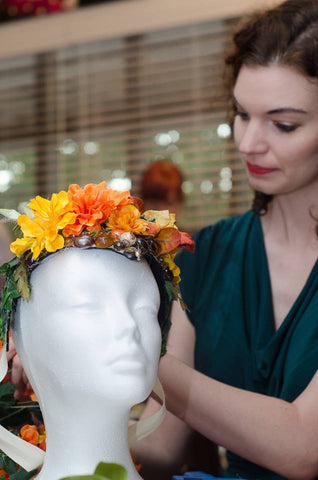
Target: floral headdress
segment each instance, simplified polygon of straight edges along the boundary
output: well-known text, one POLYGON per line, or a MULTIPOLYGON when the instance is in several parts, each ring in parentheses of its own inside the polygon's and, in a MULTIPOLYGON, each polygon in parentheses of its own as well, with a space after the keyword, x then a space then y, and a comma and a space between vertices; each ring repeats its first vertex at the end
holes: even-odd
POLYGON ((6 343, 10 320, 15 308, 16 302, 19 297, 29 301, 30 295, 30 273, 42 260, 50 254, 67 247, 86 248, 107 248, 124 255, 130 259, 138 260, 146 258, 156 278, 161 296, 161 304, 159 312, 159 322, 161 327, 163 340, 161 353, 164 354, 167 335, 170 327, 169 315, 172 301, 178 299, 182 302, 179 291, 180 271, 173 260, 180 246, 194 251, 194 242, 188 234, 179 231, 175 223, 175 215, 166 211, 143 210, 143 200, 131 196, 129 191, 120 192, 107 188, 106 182, 98 184, 89 184, 82 188, 75 184, 70 185, 68 192, 62 191, 53 194, 49 200, 38 195, 30 201, 25 215, 12 210, 0 210, 1 214, 18 224, 20 235, 9 247, 16 256, 9 262, 0 266, 0 275, 4 275, 6 279, 2 292, 0 311, 0 336, 2 341, 6 343))

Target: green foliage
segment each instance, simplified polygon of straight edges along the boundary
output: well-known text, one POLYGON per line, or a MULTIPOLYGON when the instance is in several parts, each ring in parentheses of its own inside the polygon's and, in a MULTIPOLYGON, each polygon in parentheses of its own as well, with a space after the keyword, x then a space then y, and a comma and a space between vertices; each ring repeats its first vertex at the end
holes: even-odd
POLYGON ((112 480, 126 480, 127 476, 127 472, 125 468, 123 466, 113 463, 106 463, 100 462, 102 463, 99 463, 95 471, 95 473, 102 476, 107 478, 107 476, 112 480))
POLYGON ((0 275, 6 276, 6 281, 3 287, 1 296, 0 313, 0 338, 2 342, 6 342, 6 336, 14 306, 14 300, 20 297, 20 294, 18 290, 17 285, 14 279, 15 272, 17 267, 19 263, 19 258, 15 257, 10 261, 4 264, 0 268, 0 275))
MULTIPOLYGON (((33 476, 35 475, 36 471, 27 472, 21 467, 20 467, 12 460, 3 453, 1 451, 0 456, 0 468, 1 468, 9 475, 10 479, 11 480, 27 480, 33 476)), ((0 480, 4 480, 6 476, 2 475, 0 478, 0 480)))
POLYGON ((17 404, 16 403, 16 401, 13 396, 15 388, 13 384, 9 382, 5 382, 7 383, 1 383, 0 386, 0 407, 2 404, 5 408, 6 407, 17 404))
MULTIPOLYGON (((42 419, 39 407, 37 403, 31 401, 19 402, 15 399, 13 395, 15 388, 9 380, 0 384, 0 424, 11 431, 13 433, 17 434, 23 424, 32 424, 36 421, 41 423, 42 419)), ((33 476, 36 472, 27 472, 16 463, 0 451, 0 468, 2 469, 10 476, 10 480, 27 480, 33 476)), ((4 475, 0 476, 0 480, 4 480, 4 475)))
POLYGON ((23 299, 29 301, 30 297, 30 290, 28 282, 28 277, 27 270, 25 265, 26 264, 21 261, 21 262, 16 268, 14 275, 14 281, 16 282, 18 291, 23 299))
POLYGON ((36 471, 34 470, 30 472, 25 471, 24 469, 20 467, 19 471, 11 475, 10 476, 10 480, 27 480, 34 476, 36 473, 36 471))
MULTIPOLYGON (((61 480, 127 480, 127 473, 126 469, 122 466, 118 464, 112 463, 108 463, 100 462, 97 466, 93 475, 83 475, 77 476, 65 477, 61 480)), ((11 480, 11 476, 10 479, 11 480)))

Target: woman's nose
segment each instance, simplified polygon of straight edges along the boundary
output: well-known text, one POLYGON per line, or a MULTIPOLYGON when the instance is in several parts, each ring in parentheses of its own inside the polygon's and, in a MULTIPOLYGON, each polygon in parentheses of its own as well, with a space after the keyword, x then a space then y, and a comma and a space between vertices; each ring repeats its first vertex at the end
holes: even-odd
POLYGON ((268 144, 266 138, 264 129, 258 121, 249 120, 249 121, 243 123, 238 129, 238 133, 235 137, 237 145, 239 152, 245 155, 258 154, 267 152, 268 144))

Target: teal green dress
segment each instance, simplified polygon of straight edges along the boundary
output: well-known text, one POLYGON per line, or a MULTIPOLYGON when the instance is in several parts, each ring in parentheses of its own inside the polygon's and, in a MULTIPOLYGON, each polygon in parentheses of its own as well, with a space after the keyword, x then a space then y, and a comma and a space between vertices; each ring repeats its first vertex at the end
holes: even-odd
MULTIPOLYGON (((196 369, 208 376, 232 386, 290 401, 294 400, 306 387, 318 368, 318 260, 314 266, 305 285, 279 329, 275 331, 270 279, 264 242, 260 219, 250 210, 245 214, 221 221, 200 231, 195 235, 196 245, 196 253, 184 252, 179 255, 177 260, 182 272, 181 293, 189 309, 188 316, 196 329, 195 363, 196 369)), ((226 476, 238 478, 276 480, 282 477, 247 461, 232 452, 228 452, 229 469, 226 476)))

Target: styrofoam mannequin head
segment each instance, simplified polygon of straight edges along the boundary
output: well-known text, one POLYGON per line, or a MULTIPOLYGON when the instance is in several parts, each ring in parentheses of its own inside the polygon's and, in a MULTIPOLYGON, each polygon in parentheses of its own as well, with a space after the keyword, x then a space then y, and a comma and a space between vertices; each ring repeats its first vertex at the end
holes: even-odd
POLYGON ((160 351, 161 335, 157 317, 160 301, 157 284, 146 261, 135 262, 109 250, 90 249, 84 250, 69 248, 48 257, 31 274, 32 295, 29 302, 20 300, 15 317, 13 332, 15 344, 24 367, 41 404, 52 404, 52 397, 67 402, 73 398, 93 401, 100 399, 132 405, 148 397, 155 380, 160 351))
POLYGON ((158 286, 150 268, 145 260, 137 262, 109 250, 93 249, 83 250, 72 247, 49 256, 31 273, 31 301, 19 300, 13 326, 13 338, 24 368, 38 398, 44 419, 47 436, 47 449, 43 467, 37 480, 56 480, 65 476, 92 473, 99 461, 118 462, 127 468, 129 480, 141 479, 131 460, 128 442, 128 419, 131 406, 143 400, 149 395, 156 379, 161 343, 161 333, 158 321, 160 298, 158 286))

